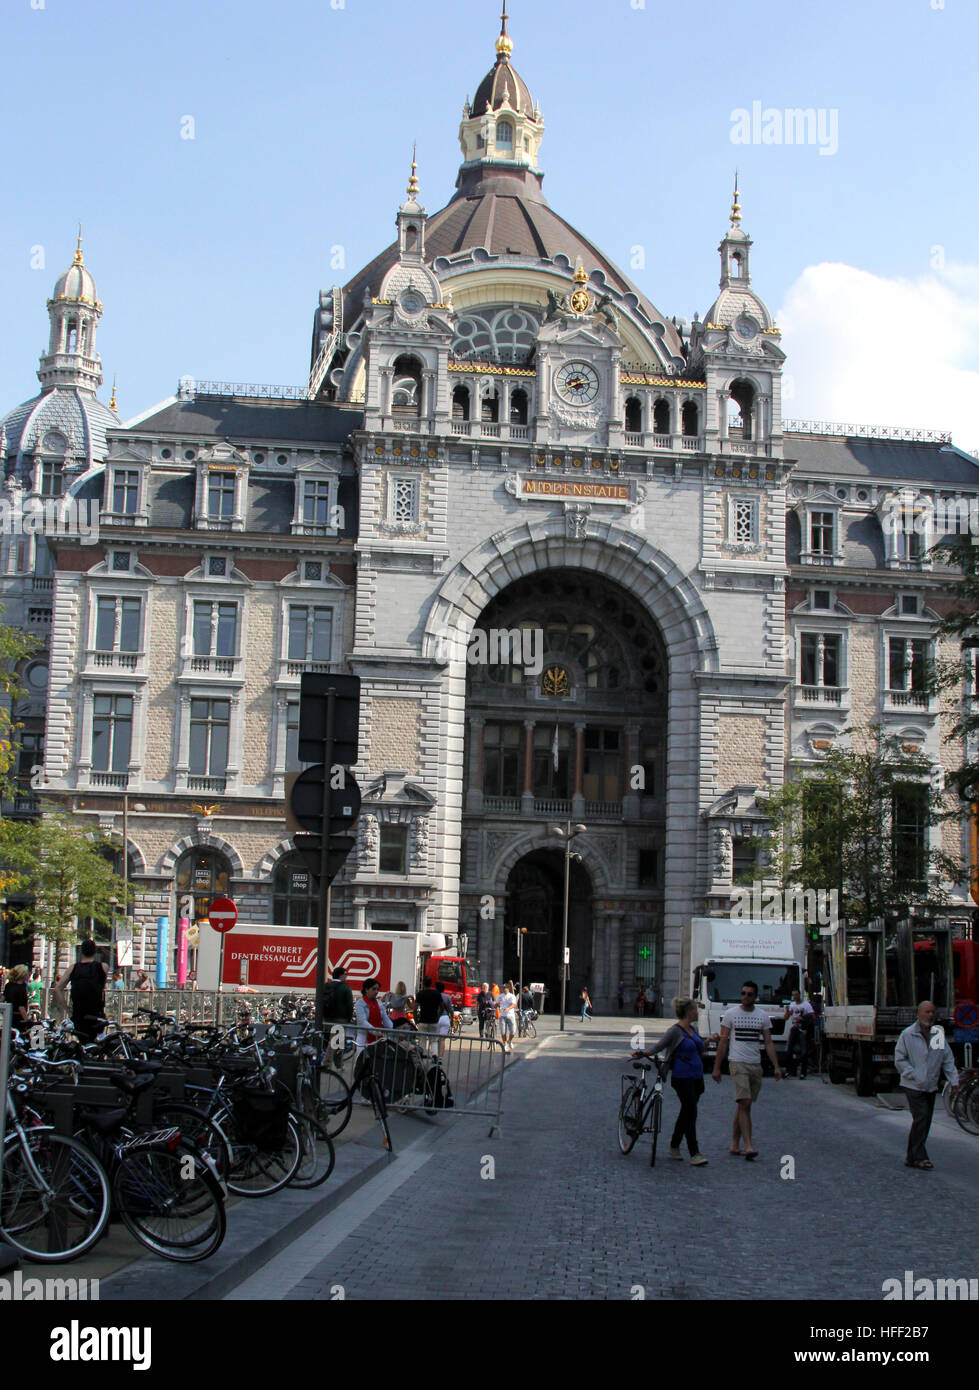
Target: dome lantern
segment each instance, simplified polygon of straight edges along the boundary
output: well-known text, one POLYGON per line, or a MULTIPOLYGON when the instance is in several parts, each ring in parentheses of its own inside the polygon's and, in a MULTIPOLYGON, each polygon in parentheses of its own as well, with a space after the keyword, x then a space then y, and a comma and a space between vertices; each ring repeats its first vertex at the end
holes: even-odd
POLYGON ((496 41, 496 63, 480 83, 471 104, 467 102, 460 130, 460 141, 464 158, 464 169, 482 165, 497 165, 538 170, 538 154, 544 128, 540 113, 527 85, 510 63, 514 43, 508 32, 508 14, 504 0, 500 34, 496 41))

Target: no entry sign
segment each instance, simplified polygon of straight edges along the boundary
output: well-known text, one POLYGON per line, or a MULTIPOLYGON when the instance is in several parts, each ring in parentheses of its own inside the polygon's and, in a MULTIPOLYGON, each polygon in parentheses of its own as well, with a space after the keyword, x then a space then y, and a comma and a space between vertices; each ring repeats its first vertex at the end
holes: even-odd
POLYGON ((236 924, 238 915, 236 906, 230 898, 224 897, 217 897, 210 906, 208 916, 212 928, 219 933, 225 933, 231 930, 236 924))

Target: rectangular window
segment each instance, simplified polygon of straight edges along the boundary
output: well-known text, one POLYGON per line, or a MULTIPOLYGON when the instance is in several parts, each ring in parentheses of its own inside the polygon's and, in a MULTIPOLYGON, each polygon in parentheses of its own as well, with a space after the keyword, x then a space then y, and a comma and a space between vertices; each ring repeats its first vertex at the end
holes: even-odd
POLYGON ((39 492, 41 496, 53 498, 62 496, 63 490, 63 464, 59 461, 42 461, 39 480, 39 492))
POLYGON ((838 688, 841 683, 841 636, 834 634, 802 633, 800 645, 800 681, 803 686, 820 686, 838 688))
POLYGON ((287 660, 329 663, 331 651, 333 614, 332 608, 323 606, 289 605, 287 660))
POLYGON ((835 521, 834 512, 811 512, 810 519, 810 551, 813 556, 832 557, 835 552, 834 541, 835 521))
POLYGON ((638 887, 655 887, 658 880, 658 851, 654 848, 640 848, 638 858, 638 887))
POLYGON ((330 483, 325 480, 305 480, 303 489, 302 514, 304 523, 326 526, 329 522, 329 499, 330 483))
POLYGON ((139 471, 118 468, 113 471, 112 511, 117 514, 134 515, 137 511, 139 484, 139 471))
POLYGON ((555 799, 566 800, 570 797, 569 759, 569 748, 572 731, 568 725, 557 727, 557 749, 556 768, 554 752, 555 726, 548 723, 536 725, 533 734, 533 793, 535 798, 543 800, 555 799))
POLYGON ((191 699, 189 754, 189 773, 196 776, 222 777, 226 775, 229 749, 230 715, 230 700, 191 699))
POLYGON ((413 523, 418 521, 418 479, 411 477, 395 477, 393 481, 393 521, 403 523, 413 523))
POLYGON ((732 540, 737 544, 753 543, 757 542, 757 505, 753 500, 743 499, 737 499, 733 502, 732 513, 732 540))
POLYGON ((237 648, 238 604, 231 602, 195 601, 193 607, 193 647, 195 656, 236 657, 237 648))
POLYGON ((379 849, 379 873, 406 874, 407 827, 402 825, 381 824, 380 828, 379 849))
POLYGON ((483 793, 488 796, 518 797, 522 790, 522 770, 523 726, 518 723, 507 724, 487 723, 483 730, 483 793))
POLYGON ((892 800, 892 847, 896 877, 908 884, 923 884, 926 876, 927 791, 923 786, 907 785, 895 790, 892 800))
POLYGON ((213 472, 208 474, 207 485, 207 515, 210 520, 230 521, 234 515, 236 480, 236 473, 213 472))
POLYGON ((635 943, 635 981, 637 985, 644 985, 648 988, 657 980, 657 939, 655 933, 647 932, 641 932, 636 934, 635 943))
POLYGON ((588 727, 584 735, 584 765, 582 789, 586 801, 598 801, 613 802, 619 800, 622 794, 622 764, 620 731, 616 729, 588 727))
POLYGON ((133 700, 131 696, 113 695, 94 695, 92 738, 92 767, 93 771, 123 773, 128 771, 131 751, 133 700))
POLYGON ((903 691, 924 692, 926 688, 928 642, 924 639, 907 639, 892 637, 888 639, 888 688, 893 691, 903 691))
POLYGON ((732 880, 734 884, 752 884, 756 877, 757 865, 756 847, 752 840, 740 837, 734 837, 732 842, 733 850, 733 863, 732 880))
POLYGON ((113 598, 104 596, 97 599, 95 649, 101 652, 115 651, 129 653, 140 651, 142 601, 138 598, 113 598))

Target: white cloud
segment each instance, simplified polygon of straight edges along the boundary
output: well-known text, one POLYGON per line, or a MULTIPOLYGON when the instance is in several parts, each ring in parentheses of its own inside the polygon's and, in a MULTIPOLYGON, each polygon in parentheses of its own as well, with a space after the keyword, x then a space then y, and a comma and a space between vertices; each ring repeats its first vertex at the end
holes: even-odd
POLYGON ((788 399, 783 399, 783 416, 857 423, 904 425, 951 431, 954 444, 973 451, 979 444, 979 265, 952 265, 914 280, 888 279, 840 262, 809 266, 790 287, 776 316, 787 355, 788 399))

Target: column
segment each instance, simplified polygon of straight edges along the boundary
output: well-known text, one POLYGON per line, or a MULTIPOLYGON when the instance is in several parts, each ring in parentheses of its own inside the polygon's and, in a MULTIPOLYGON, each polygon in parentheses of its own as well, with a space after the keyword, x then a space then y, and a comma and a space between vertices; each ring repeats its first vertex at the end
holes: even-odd
POLYGON ((536 720, 524 720, 525 737, 524 742, 524 766, 523 789, 521 809, 523 814, 532 814, 534 810, 533 777, 533 739, 536 720))
POLYGON ((610 1012, 616 1012, 618 984, 621 977, 621 915, 611 915, 606 920, 606 952, 608 964, 607 982, 610 1012))
POLYGON ((572 801, 572 816, 576 818, 584 815, 585 809, 585 801, 583 793, 584 735, 586 726, 584 722, 576 722, 574 726, 575 735, 573 771, 572 801))
POLYGON ((483 745, 485 720, 481 717, 474 717, 469 721, 472 732, 471 777, 467 800, 467 810, 475 812, 482 812, 484 801, 483 785, 484 773, 484 750, 483 745))
MULTIPOLYGON (((623 774, 622 815, 624 819, 638 819, 640 814, 640 800, 642 792, 632 787, 632 770, 640 764, 639 725, 634 723, 625 726, 625 741, 623 774)), ((652 789, 647 789, 647 794, 651 794, 652 789)), ((617 979, 611 983, 617 986, 617 979)))

